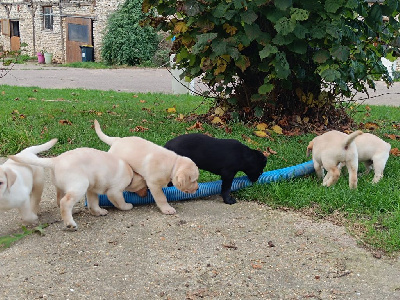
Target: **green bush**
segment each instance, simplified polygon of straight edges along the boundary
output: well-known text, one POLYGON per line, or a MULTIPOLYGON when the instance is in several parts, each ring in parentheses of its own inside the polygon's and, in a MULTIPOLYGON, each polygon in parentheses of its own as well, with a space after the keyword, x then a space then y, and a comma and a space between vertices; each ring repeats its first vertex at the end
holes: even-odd
POLYGON ((382 79, 388 83, 392 82, 381 60, 381 56, 393 60, 397 48, 395 44, 400 28, 398 17, 400 7, 398 0, 375 1, 353 0, 277 0, 273 1, 257 0, 209 0, 205 1, 189 0, 182 1, 168 0, 144 0, 142 9, 146 12, 156 9, 159 15, 147 18, 149 23, 156 28, 169 32, 176 38, 173 46, 178 67, 184 71, 183 76, 194 78, 199 76, 221 96, 220 105, 227 107, 231 106, 244 119, 250 120, 252 116, 275 122, 278 115, 300 116, 323 123, 335 124, 336 115, 331 112, 336 106, 334 102, 341 96, 350 97, 356 92, 366 92, 369 87, 375 88, 374 80, 382 79), (367 2, 375 2, 372 6, 367 2), (316 119, 316 114, 322 118, 316 119))
POLYGON ((124 4, 114 13, 110 16, 103 41, 102 52, 102 57, 105 62, 109 64, 120 65, 136 65, 144 63, 151 60, 156 52, 159 40, 158 36, 154 29, 149 26, 140 27, 140 22, 146 15, 141 10, 142 0, 126 0, 124 4))

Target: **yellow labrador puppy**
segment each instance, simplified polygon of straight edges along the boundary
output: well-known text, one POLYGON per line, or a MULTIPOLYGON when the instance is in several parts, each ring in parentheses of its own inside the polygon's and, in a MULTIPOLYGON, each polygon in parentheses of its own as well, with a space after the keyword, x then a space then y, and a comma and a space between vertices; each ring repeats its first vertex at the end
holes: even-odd
POLYGON ((314 138, 309 144, 307 148, 307 156, 312 150, 312 157, 316 174, 321 179, 324 175, 324 169, 328 171, 323 180, 323 185, 328 187, 335 184, 338 180, 340 175, 340 169, 338 165, 343 162, 346 164, 349 174, 349 184, 350 188, 357 188, 358 153, 354 140, 357 136, 363 134, 362 131, 356 131, 349 135, 335 130, 332 130, 314 138))
MULTIPOLYGON (((38 212, 44 185, 44 171, 42 167, 24 165, 8 159, 4 164, 0 166, 0 210, 9 210, 15 208, 19 209, 24 224, 30 224, 35 223, 38 219, 37 213, 38 212)), ((30 147, 25 149, 16 155, 15 157, 19 157, 23 155, 34 154, 48 150, 55 144, 55 141, 51 141, 44 144, 30 147)))
POLYGON ((390 155, 391 145, 378 137, 369 133, 365 133, 361 135, 356 137, 355 142, 357 148, 358 156, 358 161, 363 162, 366 168, 365 174, 368 174, 371 169, 374 168, 374 174, 373 183, 378 183, 383 176, 384 169, 387 161, 390 155))
POLYGON ((102 141, 111 146, 109 152, 126 161, 132 168, 132 169, 143 177, 159 209, 165 214, 173 214, 177 211, 167 203, 167 199, 162 190, 162 188, 172 181, 173 185, 180 190, 187 193, 195 193, 198 188, 198 181, 199 172, 195 163, 189 158, 178 155, 172 151, 139 137, 110 137, 104 134, 101 129, 99 123, 95 119, 94 124, 97 135, 102 141))
MULTIPOLYGON (((10 158, 18 162, 26 164, 50 168, 52 172, 53 182, 56 187, 57 193, 57 203, 60 207, 61 216, 66 227, 72 229, 77 229, 77 225, 72 216, 72 211, 74 204, 78 202, 86 193, 87 197, 87 203, 90 213, 96 216, 107 215, 107 210, 99 208, 98 194, 106 194, 111 202, 118 208, 122 210, 128 210, 132 209, 133 205, 125 202, 122 192, 123 190, 136 191, 146 188, 144 180, 141 176, 135 175, 130 166, 122 160, 110 153, 90 148, 78 148, 63 153, 57 157, 47 158, 40 158, 33 154, 20 156, 10 156, 10 158)), ((57 138, 50 141, 56 144, 57 138)))

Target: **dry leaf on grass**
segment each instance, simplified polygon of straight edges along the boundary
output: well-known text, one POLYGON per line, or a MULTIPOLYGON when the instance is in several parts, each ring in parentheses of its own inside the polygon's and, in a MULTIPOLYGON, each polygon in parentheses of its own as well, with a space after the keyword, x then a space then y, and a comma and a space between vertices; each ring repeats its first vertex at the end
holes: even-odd
POLYGON ((394 148, 390 150, 390 153, 395 156, 400 156, 400 150, 398 148, 394 148))
POLYGON ((148 130, 148 128, 141 126, 136 126, 135 128, 131 129, 130 128, 130 132, 143 132, 148 130))
POLYGON ((64 125, 72 125, 72 122, 68 120, 59 120, 59 124, 64 125))
POLYGON ((202 123, 198 121, 195 124, 185 129, 190 130, 195 130, 195 129, 203 131, 205 129, 202 127, 202 123))

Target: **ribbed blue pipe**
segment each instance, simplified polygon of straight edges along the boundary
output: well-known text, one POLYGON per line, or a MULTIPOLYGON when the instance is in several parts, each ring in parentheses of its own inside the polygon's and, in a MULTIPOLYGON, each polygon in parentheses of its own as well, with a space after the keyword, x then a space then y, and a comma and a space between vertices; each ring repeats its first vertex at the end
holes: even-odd
MULTIPOLYGON (((284 180, 286 180, 314 172, 313 161, 308 161, 308 162, 293 166, 275 170, 265 172, 261 174, 257 182, 262 184, 284 180)), ((222 180, 218 180, 218 181, 199 183, 199 188, 196 193, 192 194, 185 193, 174 187, 164 187, 163 189, 168 201, 172 201, 185 200, 205 197, 221 193, 222 180)), ((141 197, 134 193, 124 191, 124 197, 126 202, 135 205, 155 203, 154 198, 149 191, 146 197, 141 197)), ((253 184, 248 178, 247 176, 242 176, 236 178, 233 180, 231 190, 234 191, 247 187, 253 184)), ((106 195, 99 195, 99 205, 104 207, 113 205, 108 199, 106 195)))

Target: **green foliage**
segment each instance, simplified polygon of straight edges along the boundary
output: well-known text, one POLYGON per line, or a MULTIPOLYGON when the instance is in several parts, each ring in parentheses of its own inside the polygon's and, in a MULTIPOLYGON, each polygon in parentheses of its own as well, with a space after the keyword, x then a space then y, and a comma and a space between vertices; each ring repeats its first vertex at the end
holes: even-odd
POLYGON ((9 248, 13 243, 25 237, 34 233, 39 233, 40 235, 44 235, 44 229, 49 225, 47 224, 42 224, 38 226, 37 226, 32 229, 28 229, 24 226, 22 226, 23 232, 21 233, 16 234, 7 236, 1 236, 0 239, 0 250, 3 249, 9 248))
POLYGON ((158 36, 154 29, 149 26, 142 27, 140 24, 141 20, 146 16, 141 10, 142 0, 126 0, 124 4, 110 17, 108 23, 103 41, 102 52, 102 58, 106 63, 116 65, 137 65, 151 60, 157 50, 158 40, 158 36))
POLYGON ((186 69, 184 75, 192 78, 202 75, 205 81, 212 87, 218 86, 219 94, 231 99, 225 103, 233 105, 238 109, 248 107, 253 110, 260 106, 264 112, 274 115, 279 111, 299 112, 311 107, 334 106, 335 99, 339 96, 349 97, 357 91, 365 92, 368 87, 374 87, 374 80, 381 79, 388 83, 392 82, 386 69, 382 64, 381 57, 389 57, 396 50, 393 46, 399 31, 399 23, 396 17, 400 8, 398 0, 388 0, 383 3, 377 2, 370 6, 363 0, 338 1, 334 0, 291 0, 269 1, 229 0, 186 1, 164 0, 144 0, 143 9, 145 13, 155 8, 161 17, 149 17, 151 25, 169 32, 176 38, 173 47, 177 52, 177 67, 186 69), (311 95, 312 101, 307 101, 306 95, 311 95), (321 96, 321 90, 329 91, 321 96))

